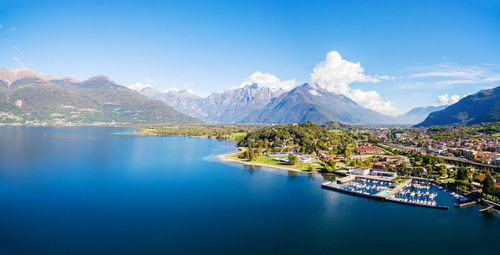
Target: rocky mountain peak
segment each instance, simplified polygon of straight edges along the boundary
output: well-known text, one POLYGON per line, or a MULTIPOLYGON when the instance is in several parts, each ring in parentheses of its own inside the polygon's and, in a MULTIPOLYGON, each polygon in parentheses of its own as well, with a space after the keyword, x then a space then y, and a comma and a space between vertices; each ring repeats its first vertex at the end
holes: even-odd
POLYGON ((56 77, 44 74, 37 72, 25 67, 20 67, 22 68, 10 69, 6 69, 4 68, 0 69, 0 81, 7 85, 8 87, 12 84, 19 80, 31 78, 32 79, 37 79, 46 81, 48 80, 57 79, 56 77))

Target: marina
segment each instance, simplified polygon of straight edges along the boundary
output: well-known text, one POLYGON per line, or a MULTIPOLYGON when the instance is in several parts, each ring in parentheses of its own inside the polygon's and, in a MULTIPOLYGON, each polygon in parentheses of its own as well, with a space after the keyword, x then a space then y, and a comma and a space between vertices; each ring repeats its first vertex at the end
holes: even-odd
POLYGON ((386 201, 413 206, 448 210, 447 206, 440 205, 434 200, 438 196, 437 192, 431 190, 433 184, 426 182, 421 182, 409 179, 404 181, 401 183, 390 181, 377 180, 366 178, 357 177, 348 182, 340 181, 338 183, 334 182, 326 182, 322 184, 322 188, 378 200, 382 201, 386 201))

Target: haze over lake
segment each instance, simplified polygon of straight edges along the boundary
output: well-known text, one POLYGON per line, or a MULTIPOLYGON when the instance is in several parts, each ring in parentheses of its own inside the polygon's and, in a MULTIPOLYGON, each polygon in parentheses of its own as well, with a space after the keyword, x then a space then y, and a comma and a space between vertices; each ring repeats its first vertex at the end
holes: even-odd
POLYGON ((235 143, 211 139, 178 137, 150 137, 127 134, 133 129, 117 128, 94 128, 0 127, 0 254, 275 254, 380 254, 384 252, 407 254, 493 254, 500 249, 500 217, 496 214, 479 214, 476 206, 459 209, 453 208, 454 199, 443 193, 438 195, 439 202, 451 207, 448 211, 414 207, 366 199, 321 189, 322 177, 265 168, 252 168, 233 163, 224 163, 217 160, 216 155, 236 151, 235 143))

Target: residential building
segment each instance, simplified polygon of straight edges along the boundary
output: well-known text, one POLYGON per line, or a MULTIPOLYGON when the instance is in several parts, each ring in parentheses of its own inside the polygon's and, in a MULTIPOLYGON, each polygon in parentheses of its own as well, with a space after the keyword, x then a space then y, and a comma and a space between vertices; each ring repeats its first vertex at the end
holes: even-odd
POLYGON ((382 162, 397 163, 401 161, 401 157, 399 156, 391 156, 383 155, 379 157, 379 160, 382 162))
POLYGON ((362 155, 369 154, 383 154, 384 152, 381 148, 374 146, 360 146, 355 149, 356 154, 362 155))

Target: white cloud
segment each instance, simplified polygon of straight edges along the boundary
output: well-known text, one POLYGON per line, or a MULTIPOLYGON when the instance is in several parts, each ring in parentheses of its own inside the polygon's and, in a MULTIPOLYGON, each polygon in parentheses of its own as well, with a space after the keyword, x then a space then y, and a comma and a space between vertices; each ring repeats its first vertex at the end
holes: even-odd
POLYGON ((383 80, 395 80, 396 78, 396 76, 383 75, 381 76, 375 75, 375 79, 376 78, 383 80))
POLYGON ((182 86, 184 90, 188 91, 192 89, 189 88, 192 88, 195 84, 196 83, 192 81, 190 82, 184 83, 182 86))
POLYGON ((251 75, 244 80, 240 85, 240 88, 255 83, 262 87, 266 87, 270 88, 277 89, 289 90, 293 88, 297 85, 296 79, 282 81, 277 77, 276 76, 269 73, 263 73, 259 71, 256 71, 251 75))
POLYGON ((392 102, 382 100, 379 94, 375 91, 363 91, 359 89, 352 89, 349 85, 353 82, 371 82, 376 83, 380 82, 380 79, 395 79, 395 77, 385 76, 377 76, 377 78, 364 74, 364 70, 359 63, 353 63, 343 59, 337 51, 330 51, 327 55, 325 60, 317 64, 310 75, 310 83, 315 84, 322 88, 332 92, 344 95, 350 98, 357 103, 364 107, 384 114, 393 115, 397 114, 392 102))
POLYGON ((136 83, 129 85, 128 88, 134 90, 139 91, 145 88, 153 87, 150 85, 152 84, 146 83, 136 82, 136 83))
POLYGON ((164 93, 173 92, 177 92, 181 90, 175 87, 170 87, 172 88, 169 88, 163 91, 164 93))
POLYGON ((453 104, 454 104, 460 100, 460 96, 458 95, 454 95, 450 97, 450 102, 448 103, 453 104))
POLYGON ((448 86, 460 84, 470 84, 491 83, 500 81, 500 75, 494 65, 472 66, 466 66, 454 63, 449 64, 440 64, 428 67, 423 67, 415 68, 417 72, 407 76, 408 78, 415 79, 433 79, 432 84, 437 85, 448 86))
POLYGON ((437 101, 438 105, 450 105, 455 103, 459 101, 460 100, 460 96, 455 94, 450 97, 449 97, 447 93, 440 95, 437 97, 437 101))
POLYGON ((194 92, 194 91, 195 90, 191 89, 195 84, 196 83, 192 81, 190 82, 184 83, 181 87, 183 88, 181 89, 177 87, 172 87, 167 89, 162 92, 166 93, 171 92, 176 92, 185 91, 192 94, 197 95, 201 97, 205 97, 205 95, 198 93, 194 92))
POLYGON ((380 80, 364 74, 364 70, 360 65, 360 63, 354 63, 344 60, 337 51, 330 51, 327 55, 325 60, 316 65, 310 75, 310 82, 330 91, 345 95, 348 95, 350 90, 349 84, 353 82, 380 82, 380 80))
POLYGON ((191 94, 196 95, 202 97, 206 97, 206 95, 199 93, 196 92, 192 89, 190 87, 194 86, 195 83, 193 82, 190 82, 183 84, 181 89, 177 87, 173 87, 163 90, 163 93, 176 92, 186 91, 187 92, 191 94))
POLYGON ((15 62, 16 60, 17 64, 23 67, 26 65, 18 58, 20 57, 14 56, 13 58, 15 62))
POLYGON ((359 89, 352 89, 349 97, 354 101, 365 108, 373 110, 383 114, 390 115, 397 115, 397 109, 393 106, 393 102, 389 101, 385 101, 381 99, 380 95, 375 91, 362 91, 359 89))

